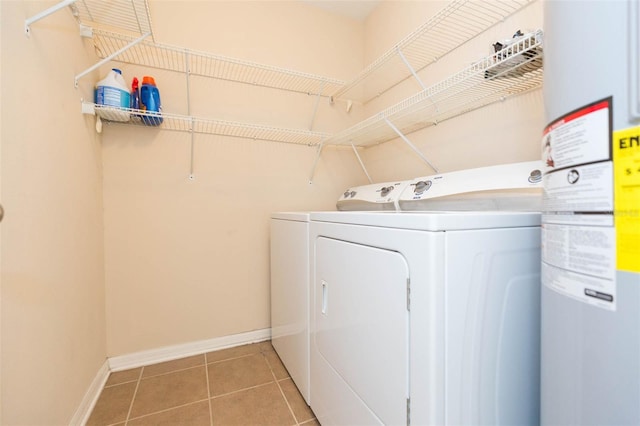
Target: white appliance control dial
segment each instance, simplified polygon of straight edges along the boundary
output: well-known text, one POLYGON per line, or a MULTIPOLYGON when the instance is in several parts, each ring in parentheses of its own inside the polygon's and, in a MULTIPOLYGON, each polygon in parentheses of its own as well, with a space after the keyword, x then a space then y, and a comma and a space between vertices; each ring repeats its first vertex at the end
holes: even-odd
POLYGON ((425 181, 420 181, 416 183, 415 184, 414 192, 416 195, 420 195, 426 191, 430 188, 432 184, 432 180, 427 180, 425 181))
POLYGON ((382 210, 393 211, 398 210, 397 200, 409 183, 409 181, 403 181, 401 182, 383 182, 356 187, 347 189, 341 194, 336 206, 338 210, 347 211, 378 211, 382 210))
POLYGON ((394 188, 394 186, 389 186, 385 187, 382 187, 380 190, 380 194, 382 197, 386 197, 394 188))

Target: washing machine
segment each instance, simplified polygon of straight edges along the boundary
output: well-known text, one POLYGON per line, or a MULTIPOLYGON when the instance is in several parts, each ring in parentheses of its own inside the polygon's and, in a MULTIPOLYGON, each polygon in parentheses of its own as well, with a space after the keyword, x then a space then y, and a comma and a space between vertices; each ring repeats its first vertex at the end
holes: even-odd
POLYGON ((309 212, 281 212, 272 214, 270 223, 271 303, 271 340, 272 344, 304 399, 309 405, 309 338, 308 325, 309 251, 309 212))
POLYGON ((522 164, 511 171, 496 167, 418 178, 409 184, 398 200, 406 210, 431 209, 426 211, 380 212, 311 212, 309 225, 310 285, 310 369, 311 407, 322 425, 422 424, 439 425, 535 425, 539 423, 539 361, 540 259, 539 162, 522 164), (512 174, 519 174, 521 194, 514 190, 512 174), (456 210, 438 208, 441 200, 456 210), (509 199, 513 199, 518 211, 511 211, 509 199), (476 186, 480 174, 487 182, 476 186), (453 182, 466 182, 462 189, 453 182))
MULTIPOLYGON (((272 214, 270 224, 271 304, 271 324, 272 344, 306 402, 310 404, 309 369, 309 252, 309 212, 278 212, 272 214)), ((398 198, 410 182, 388 182, 349 188, 341 195, 337 203, 337 209, 383 211, 396 210, 398 206, 398 198)))

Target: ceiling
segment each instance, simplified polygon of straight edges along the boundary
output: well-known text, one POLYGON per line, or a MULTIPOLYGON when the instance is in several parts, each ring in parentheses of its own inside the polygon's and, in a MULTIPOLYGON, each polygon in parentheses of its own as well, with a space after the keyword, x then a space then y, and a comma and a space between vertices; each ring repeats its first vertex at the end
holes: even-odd
POLYGON ((352 18, 363 22, 370 13, 380 2, 380 0, 301 0, 304 2, 311 5, 328 11, 332 13, 352 18))

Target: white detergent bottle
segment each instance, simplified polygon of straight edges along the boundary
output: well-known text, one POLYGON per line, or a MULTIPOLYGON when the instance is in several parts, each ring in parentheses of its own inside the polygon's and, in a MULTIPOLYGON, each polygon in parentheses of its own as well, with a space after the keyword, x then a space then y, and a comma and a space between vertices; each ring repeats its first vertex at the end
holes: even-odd
POLYGON ((130 94, 121 72, 121 70, 114 68, 109 72, 105 78, 97 83, 95 93, 96 113, 101 117, 108 120, 126 122, 130 120, 130 114, 128 110, 130 106, 130 94))

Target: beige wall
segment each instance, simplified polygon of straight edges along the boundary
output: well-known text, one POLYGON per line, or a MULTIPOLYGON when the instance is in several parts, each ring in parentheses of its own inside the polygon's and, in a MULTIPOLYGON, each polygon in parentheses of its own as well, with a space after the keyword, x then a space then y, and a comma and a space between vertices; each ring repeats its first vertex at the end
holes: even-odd
MULTIPOLYGON (((270 327, 269 294, 269 217, 273 211, 333 209, 340 193, 349 185, 366 182, 353 154, 349 149, 325 148, 312 185, 308 183, 316 152, 312 147, 216 136, 195 135, 194 180, 188 180, 190 168, 190 134, 109 125, 102 134, 104 174, 105 245, 107 304, 107 345, 109 357, 270 327)), ((336 78, 348 78, 362 68, 363 23, 338 17, 300 2, 188 2, 150 1, 150 8, 158 42, 336 78), (189 24, 175 25, 175 15, 189 24)), ((300 129, 308 128, 316 98, 307 95, 201 78, 191 78, 191 115, 300 129)), ((156 79, 166 112, 186 113, 187 104, 185 75, 122 65, 126 80, 149 73, 156 79)), ((331 132, 347 126, 359 116, 357 107, 347 115, 343 104, 330 105, 325 97, 320 103, 313 130, 331 132)))
MULTIPOLYGON (((463 115, 409 135, 410 139, 436 168, 443 172, 513 162, 540 159, 539 140, 544 123, 542 93, 539 89, 463 115)), ((493 52, 492 44, 499 40, 509 38, 519 29, 526 33, 542 27, 542 1, 538 0, 420 72, 419 76, 428 87, 452 75, 493 52)), ((386 1, 381 3, 367 19, 365 27, 366 63, 370 62, 390 48, 406 34, 416 28, 447 3, 440 1, 386 1)), ((361 155, 373 179, 377 181, 404 179, 433 174, 433 170, 426 164, 400 139, 391 142, 363 150, 361 155)), ((409 79, 389 92, 365 105, 365 114, 369 116, 419 91, 419 85, 415 80, 409 79)))
POLYGON ((24 35, 24 20, 57 2, 4 1, 0 2, 2 14, 1 77, 2 122, 1 137, 1 161, 2 201, 6 214, 2 223, 1 294, 2 424, 64 424, 69 422, 106 357, 105 331, 101 160, 100 146, 90 121, 80 114, 80 100, 83 88, 76 90, 73 84, 74 74, 91 65, 73 19, 66 10, 34 25, 31 39, 24 35))

